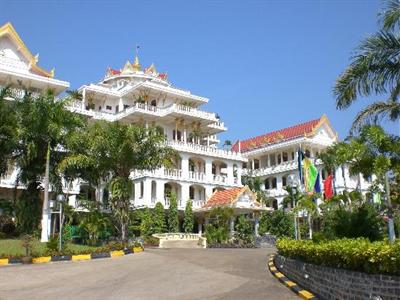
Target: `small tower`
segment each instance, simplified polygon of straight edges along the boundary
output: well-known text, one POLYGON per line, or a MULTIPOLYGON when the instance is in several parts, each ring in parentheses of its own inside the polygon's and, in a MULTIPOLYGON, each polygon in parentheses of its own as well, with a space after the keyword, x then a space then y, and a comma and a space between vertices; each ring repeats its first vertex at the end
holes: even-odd
POLYGON ((140 66, 138 55, 136 55, 134 61, 132 65, 132 69, 135 71, 141 71, 141 64, 140 66))

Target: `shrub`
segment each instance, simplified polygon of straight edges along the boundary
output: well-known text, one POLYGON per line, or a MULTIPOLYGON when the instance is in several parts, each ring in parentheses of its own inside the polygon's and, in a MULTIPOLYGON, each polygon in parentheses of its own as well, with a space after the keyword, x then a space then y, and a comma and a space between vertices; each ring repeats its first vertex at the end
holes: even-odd
POLYGON ((142 212, 141 216, 141 220, 140 229, 141 236, 150 236, 155 233, 154 222, 152 215, 152 214, 149 208, 145 208, 142 212))
POLYGON ((15 224, 10 216, 6 215, 0 215, 0 233, 1 233, 5 236, 3 237, 8 237, 15 236, 16 234, 16 228, 15 224))
POLYGON ((239 244, 251 244, 254 240, 254 227, 253 222, 245 217, 245 216, 241 215, 238 219, 235 228, 236 232, 235 233, 235 238, 239 244))
POLYGON ((194 222, 194 217, 192 207, 192 200, 188 200, 186 204, 184 216, 183 228, 185 233, 189 233, 193 232, 194 222))
POLYGON ((170 202, 170 204, 168 216, 168 226, 169 232, 173 233, 175 232, 179 232, 179 217, 177 200, 176 195, 173 193, 171 193, 170 202))
POLYGON ((148 236, 144 237, 144 244, 150 246, 159 246, 159 239, 155 237, 151 236, 148 236))
POLYGON ((299 241, 288 239, 282 239, 278 240, 277 245, 278 253, 286 257, 295 259, 314 264, 337 268, 341 268, 370 273, 382 273, 387 274, 400 275, 400 241, 396 241, 392 246, 388 241, 370 242, 367 238, 348 239, 344 238, 320 243, 315 243, 309 240, 305 241, 303 240, 299 241))
POLYGON ((167 230, 166 225, 166 221, 164 207, 162 203, 161 202, 157 202, 157 203, 155 206, 153 214, 154 214, 154 233, 165 233, 167 230))
POLYGON ((290 237, 294 237, 294 219, 293 214, 284 212, 283 210, 276 210, 272 212, 267 212, 263 213, 260 219, 260 228, 259 230, 260 234, 268 233, 278 237, 284 237, 282 236, 290 237))

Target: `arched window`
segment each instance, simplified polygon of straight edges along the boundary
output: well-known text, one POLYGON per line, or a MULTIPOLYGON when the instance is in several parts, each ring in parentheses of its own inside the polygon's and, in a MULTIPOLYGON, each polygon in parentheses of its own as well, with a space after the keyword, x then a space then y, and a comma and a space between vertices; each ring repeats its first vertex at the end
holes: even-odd
POLYGON ((157 101, 155 99, 151 101, 151 106, 155 106, 153 107, 157 106, 157 101))
POLYGON ((140 198, 143 198, 144 196, 144 183, 142 180, 140 183, 140 198))
POLYGON ((195 198, 195 190, 193 186, 190 186, 189 189, 189 198, 192 200, 196 199, 195 198))
POLYGON ((282 186, 285 187, 287 186, 287 178, 288 177, 284 176, 282 178, 282 186))
POLYGON ((266 178, 264 182, 265 188, 267 190, 269 190, 271 188, 270 183, 270 179, 268 178, 266 178))
POLYGON ((283 162, 287 162, 288 160, 288 153, 287 152, 283 152, 282 155, 282 160, 283 162))
POLYGON ((274 176, 271 180, 271 187, 272 189, 276 189, 277 187, 277 178, 275 177, 274 176))
POLYGON ((282 157, 280 153, 277 155, 277 163, 280 164, 281 164, 282 160, 282 157))
POLYGON ((178 130, 179 131, 173 130, 173 139, 177 141, 181 141, 181 132, 178 130))

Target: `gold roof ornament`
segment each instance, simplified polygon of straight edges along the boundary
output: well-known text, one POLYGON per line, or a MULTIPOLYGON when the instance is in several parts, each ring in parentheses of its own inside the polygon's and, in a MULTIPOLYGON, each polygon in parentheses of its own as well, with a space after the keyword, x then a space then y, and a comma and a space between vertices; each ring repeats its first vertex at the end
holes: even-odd
POLYGON ((18 51, 20 51, 22 55, 26 58, 29 63, 30 69, 35 73, 39 75, 52 78, 54 77, 54 73, 45 70, 37 65, 39 55, 34 56, 29 50, 24 43, 10 22, 9 22, 4 25, 0 27, 0 38, 4 36, 8 36, 13 42, 16 46, 18 51))
POLYGON ((138 55, 136 55, 134 60, 134 64, 133 62, 132 67, 133 71, 141 71, 141 64, 140 66, 138 55))
POLYGON ((150 67, 147 68, 145 72, 146 74, 150 73, 156 75, 158 75, 158 73, 154 64, 153 62, 150 66, 150 67))
POLYGON ((134 68, 133 67, 129 61, 127 61, 124 66, 122 70, 121 69, 121 73, 125 74, 129 73, 133 73, 134 72, 134 68))

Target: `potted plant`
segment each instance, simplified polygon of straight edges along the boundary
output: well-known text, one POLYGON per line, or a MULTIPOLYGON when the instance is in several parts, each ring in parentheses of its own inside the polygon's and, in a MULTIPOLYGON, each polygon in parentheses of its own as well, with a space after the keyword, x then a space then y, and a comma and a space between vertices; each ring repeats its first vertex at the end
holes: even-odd
POLYGON ((24 235, 22 239, 22 245, 25 250, 25 256, 21 258, 23 264, 28 264, 32 263, 32 252, 34 237, 31 235, 27 235, 24 235))

